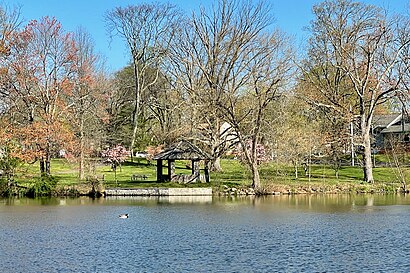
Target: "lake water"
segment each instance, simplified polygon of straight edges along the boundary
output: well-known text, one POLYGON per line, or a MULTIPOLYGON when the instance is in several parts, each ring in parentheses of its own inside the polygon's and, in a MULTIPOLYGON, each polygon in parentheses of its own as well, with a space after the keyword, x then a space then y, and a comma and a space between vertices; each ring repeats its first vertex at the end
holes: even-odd
POLYGON ((102 198, 93 200, 88 198, 16 199, 0 199, 0 272, 7 272, 410 272, 410 197, 399 195, 329 195, 303 196, 272 196, 260 198, 177 197, 151 198, 102 198), (122 213, 129 213, 129 219, 121 219, 117 216, 122 213))

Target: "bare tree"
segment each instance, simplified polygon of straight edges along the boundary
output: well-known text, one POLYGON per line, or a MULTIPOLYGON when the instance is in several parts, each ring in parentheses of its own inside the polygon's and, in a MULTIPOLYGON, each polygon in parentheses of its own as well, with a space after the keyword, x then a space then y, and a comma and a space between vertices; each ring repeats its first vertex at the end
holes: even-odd
POLYGON ((383 104, 401 91, 401 87, 403 80, 402 75, 397 73, 397 62, 402 51, 409 45, 410 39, 400 39, 396 24, 386 16, 380 8, 362 3, 349 0, 329 0, 315 6, 313 10, 315 18, 310 27, 312 35, 309 41, 309 50, 305 68, 305 79, 315 86, 317 91, 322 93, 326 100, 319 101, 320 106, 334 109, 341 113, 348 113, 347 108, 338 101, 333 99, 333 94, 337 93, 338 89, 342 86, 341 82, 345 80, 351 89, 345 95, 353 105, 350 117, 357 117, 360 130, 359 136, 361 140, 357 144, 363 147, 364 181, 373 182, 371 151, 371 126, 374 113, 377 107, 383 104), (320 73, 309 73, 316 70, 320 73))
POLYGON ((316 110, 311 108, 306 102, 298 97, 298 88, 287 93, 274 103, 274 111, 270 116, 276 119, 265 128, 266 134, 271 139, 273 155, 271 159, 275 159, 277 166, 281 163, 287 164, 291 163, 294 168, 295 178, 298 179, 299 167, 304 167, 305 176, 311 179, 311 169, 312 159, 316 157, 323 148, 325 139, 320 128, 320 119, 316 110))
POLYGON ((104 93, 105 89, 104 85, 107 81, 105 78, 99 57, 94 53, 94 44, 91 38, 87 32, 80 28, 74 34, 74 38, 76 49, 76 57, 74 61, 71 77, 73 82, 72 87, 72 91, 67 98, 68 106, 72 115, 72 124, 78 135, 79 180, 85 179, 85 165, 86 155, 91 153, 91 142, 96 140, 94 133, 101 132, 101 120, 103 119, 104 107, 106 106, 104 93))
POLYGON ((255 4, 251 1, 243 0, 230 1, 226 0, 220 0, 209 11, 202 7, 198 14, 194 14, 185 24, 187 26, 184 30, 173 55, 176 71, 181 72, 177 76, 179 82, 187 90, 189 103, 194 106, 190 115, 189 120, 195 120, 194 130, 199 135, 195 138, 206 145, 213 159, 213 170, 221 170, 220 157, 226 151, 227 143, 225 138, 226 132, 221 131, 221 125, 226 121, 220 114, 218 107, 222 94, 228 90, 238 90, 245 85, 245 77, 247 66, 247 56, 251 54, 253 41, 271 24, 270 7, 261 1, 255 4))
POLYGON ((132 120, 132 132, 130 150, 134 149, 136 137, 139 129, 139 117, 141 109, 142 93, 157 82, 160 71, 160 66, 167 53, 169 45, 173 37, 175 24, 177 23, 179 14, 173 5, 167 4, 140 4, 142 5, 128 6, 124 8, 118 7, 111 11, 107 12, 105 19, 107 24, 107 29, 111 37, 117 35, 125 41, 130 51, 134 75, 134 103, 131 120, 132 120), (153 71, 157 72, 154 77, 148 75, 153 71))
POLYGON ((14 34, 18 29, 21 23, 20 18, 20 9, 17 7, 11 9, 6 6, 0 5, 0 113, 4 111, 8 106, 7 98, 8 99, 10 85, 11 85, 7 76, 8 68, 7 64, 8 64, 7 58, 9 57, 10 51, 10 42, 14 34))
POLYGON ((150 121, 150 131, 151 137, 154 143, 170 144, 178 139, 183 133, 183 125, 181 117, 183 116, 186 109, 183 105, 186 105, 181 90, 172 85, 170 80, 166 74, 161 74, 160 78, 156 84, 150 87, 145 99, 144 103, 147 107, 147 115, 146 119, 150 121))
POLYGON ((397 63, 397 74, 401 79, 400 83, 402 87, 403 91, 399 94, 398 101, 400 101, 403 108, 408 113, 409 113, 410 89, 410 47, 408 42, 410 35, 410 14, 406 15, 396 16, 394 19, 398 33, 398 44, 405 45, 402 49, 399 54, 399 59, 397 63))
POLYGON ((12 34, 16 32, 21 24, 20 15, 20 7, 15 7, 11 9, 9 7, 0 5, 0 54, 8 54, 10 49, 9 44, 12 34))
POLYGON ((225 89, 217 106, 221 111, 233 127, 237 135, 239 141, 244 151, 246 161, 252 172, 252 187, 256 189, 261 188, 258 166, 258 160, 257 149, 258 145, 262 143, 262 130, 266 124, 266 116, 273 101, 279 98, 282 91, 284 91, 292 72, 292 54, 287 39, 283 33, 276 31, 272 34, 255 36, 252 40, 252 45, 249 52, 243 61, 246 65, 242 74, 243 85, 232 85, 225 89), (246 150, 247 144, 250 143, 250 148, 246 150))
POLYGON ((385 139, 384 143, 386 148, 386 154, 389 164, 392 169, 396 179, 401 185, 401 191, 405 193, 407 192, 407 184, 406 179, 407 181, 405 166, 408 165, 408 160, 406 160, 408 157, 408 152, 406 149, 406 144, 402 140, 401 136, 390 136, 385 139))

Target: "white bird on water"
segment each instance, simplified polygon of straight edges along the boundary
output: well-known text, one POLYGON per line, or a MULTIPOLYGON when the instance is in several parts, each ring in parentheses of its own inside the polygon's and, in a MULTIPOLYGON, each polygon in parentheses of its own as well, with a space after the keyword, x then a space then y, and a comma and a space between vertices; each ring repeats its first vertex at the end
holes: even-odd
POLYGON ((120 214, 119 217, 120 218, 125 219, 126 217, 127 219, 129 215, 127 214, 120 214))

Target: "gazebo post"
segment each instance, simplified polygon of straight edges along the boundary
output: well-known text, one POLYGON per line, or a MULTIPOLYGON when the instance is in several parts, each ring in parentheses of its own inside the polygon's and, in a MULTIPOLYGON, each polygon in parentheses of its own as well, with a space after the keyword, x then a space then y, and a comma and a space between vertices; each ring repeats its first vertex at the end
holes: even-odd
POLYGON ((193 174, 196 178, 195 177, 195 182, 198 182, 200 178, 199 161, 197 160, 192 160, 192 176, 193 174))
POLYGON ((163 167, 162 160, 158 159, 157 162, 157 181, 159 182, 163 182, 163 176, 162 169, 163 167))
POLYGON ((205 182, 208 183, 210 182, 209 167, 209 162, 210 161, 206 160, 204 166, 204 170, 205 182))
POLYGON ((175 174, 175 160, 168 160, 168 172, 169 180, 172 181, 172 178, 175 174))

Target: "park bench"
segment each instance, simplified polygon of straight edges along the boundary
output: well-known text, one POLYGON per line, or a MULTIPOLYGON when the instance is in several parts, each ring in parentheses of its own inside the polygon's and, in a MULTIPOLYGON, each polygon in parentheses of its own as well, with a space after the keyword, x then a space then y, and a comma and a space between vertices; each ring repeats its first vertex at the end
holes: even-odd
POLYGON ((143 174, 133 174, 131 177, 131 181, 145 180, 149 177, 147 175, 143 174))

